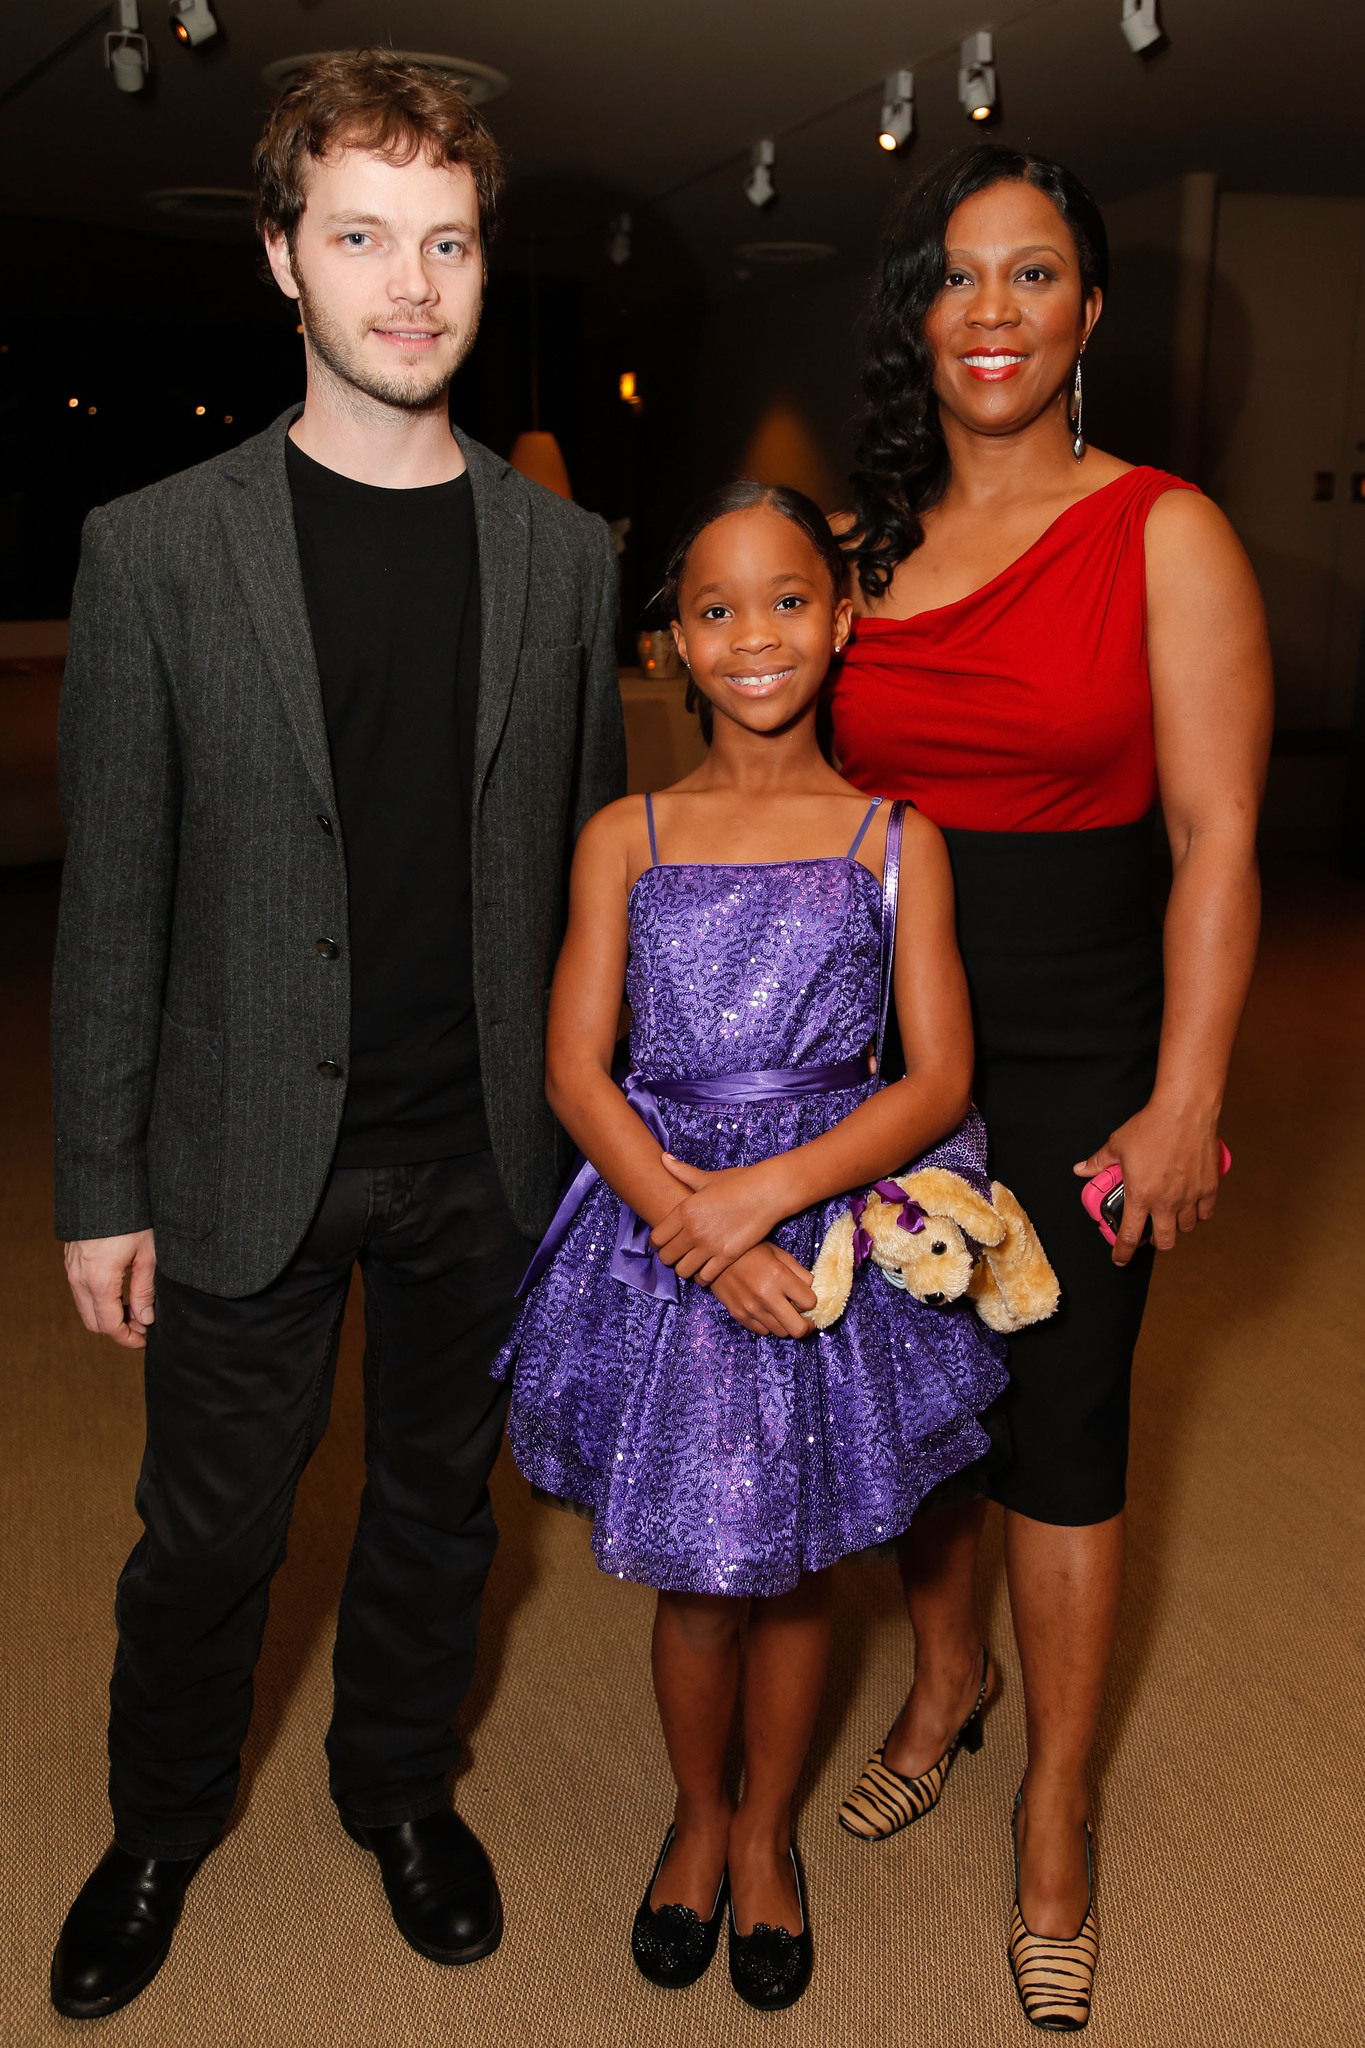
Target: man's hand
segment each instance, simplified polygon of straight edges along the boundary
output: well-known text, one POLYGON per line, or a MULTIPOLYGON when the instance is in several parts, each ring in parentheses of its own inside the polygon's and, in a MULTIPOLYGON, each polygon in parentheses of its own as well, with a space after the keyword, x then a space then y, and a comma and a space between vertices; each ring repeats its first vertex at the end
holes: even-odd
POLYGON ((65 1247, 65 1262, 68 1279, 81 1321, 93 1333, 104 1334, 126 1348, 144 1348, 147 1328, 155 1318, 153 1305, 156 1256, 151 1228, 125 1235, 70 1242, 65 1247), (124 1274, 129 1275, 128 1306, 123 1303, 124 1274))
POLYGON ((741 1255, 712 1283, 710 1291, 742 1326, 756 1334, 800 1338, 812 1335, 814 1327, 802 1310, 814 1310, 817 1301, 809 1273, 795 1258, 776 1245, 766 1241, 741 1255))
POLYGON ((708 1286, 747 1251, 763 1242, 772 1228, 790 1212, 776 1183, 780 1169, 775 1161, 711 1172, 692 1167, 665 1151, 662 1164, 689 1194, 651 1231, 651 1241, 661 1261, 684 1278, 693 1278, 708 1286))

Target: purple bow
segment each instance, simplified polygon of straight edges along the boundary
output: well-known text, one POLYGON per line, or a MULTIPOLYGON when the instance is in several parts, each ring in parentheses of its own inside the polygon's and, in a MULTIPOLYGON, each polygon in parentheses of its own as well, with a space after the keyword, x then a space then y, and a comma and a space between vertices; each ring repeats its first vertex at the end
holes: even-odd
POLYGON ((900 1228, 911 1234, 918 1234, 924 1227, 928 1212, 895 1181, 883 1180, 875 1183, 875 1191, 888 1203, 902 1202, 902 1206, 897 1220, 900 1228))
MULTIPOLYGON (((862 1055, 842 1061, 786 1070, 765 1070, 717 1076, 646 1079, 633 1067, 615 1077, 628 1103, 663 1147, 670 1143, 657 1098, 693 1104, 725 1104, 790 1100, 814 1094, 842 1092, 865 1086, 871 1078, 862 1055)), ((651 1242, 650 1226, 622 1201, 609 1271, 615 1279, 643 1294, 674 1303, 680 1299, 677 1274, 657 1257, 651 1242)), ((524 1296, 547 1269, 599 1174, 581 1154, 555 1215, 516 1292, 524 1296)))

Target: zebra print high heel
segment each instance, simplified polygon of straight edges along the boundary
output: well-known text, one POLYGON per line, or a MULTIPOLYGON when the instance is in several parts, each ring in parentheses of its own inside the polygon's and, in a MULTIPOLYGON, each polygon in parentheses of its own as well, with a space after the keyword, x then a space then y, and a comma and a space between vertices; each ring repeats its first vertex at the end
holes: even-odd
POLYGON ((988 1649, 982 1648, 982 1680, 974 1706, 939 1759, 916 1778, 903 1776, 884 1763, 885 1742, 873 1755, 838 1811, 839 1825, 864 1841, 885 1841, 934 1809, 942 1794, 947 1776, 959 1749, 978 1754, 984 1742, 983 1714, 986 1707, 992 1674, 988 1649))
POLYGON ((1081 2031, 1089 2023, 1098 1955, 1098 1931, 1094 1908, 1093 1838, 1088 1822, 1086 1828, 1088 1893, 1087 1910, 1077 1935, 1067 1939, 1040 1936, 1029 1930, 1023 1918, 1019 1896, 1019 1861, 1017 1825, 1023 1790, 1022 1783, 1014 1804, 1012 1823, 1015 1869, 1015 1891, 1009 1943, 1009 1959, 1014 1983, 1024 2014, 1034 2027, 1049 2031, 1081 2031))

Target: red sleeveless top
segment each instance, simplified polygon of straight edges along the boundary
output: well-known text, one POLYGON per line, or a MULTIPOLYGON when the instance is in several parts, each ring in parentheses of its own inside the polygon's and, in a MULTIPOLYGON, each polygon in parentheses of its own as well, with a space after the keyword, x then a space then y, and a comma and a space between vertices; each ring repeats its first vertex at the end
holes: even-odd
POLYGON ((859 618, 830 695, 835 748, 843 774, 868 793, 908 799, 939 826, 1002 832, 1078 831, 1133 822, 1150 809, 1158 793, 1146 636, 1144 526, 1151 507, 1166 490, 1195 488, 1168 473, 1141 465, 1067 508, 1018 559, 987 584, 960 600, 905 619, 859 618))

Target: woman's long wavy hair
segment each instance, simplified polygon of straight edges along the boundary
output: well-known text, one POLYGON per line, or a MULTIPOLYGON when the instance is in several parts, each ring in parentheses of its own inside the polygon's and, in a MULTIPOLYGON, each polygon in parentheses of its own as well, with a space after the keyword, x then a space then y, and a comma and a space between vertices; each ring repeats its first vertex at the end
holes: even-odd
POLYGON ((999 182, 1027 182, 1050 198, 1065 221, 1076 247, 1083 299, 1107 284, 1109 246, 1100 210, 1083 184, 1059 163, 988 142, 957 151, 921 178, 900 200, 889 225, 867 330, 858 444, 851 478, 853 521, 844 544, 865 595, 872 600, 885 594, 898 565, 922 543, 921 513, 940 501, 949 480, 949 461, 933 387, 934 366, 924 323, 942 288, 946 271, 946 235, 952 213, 968 198, 999 182))

